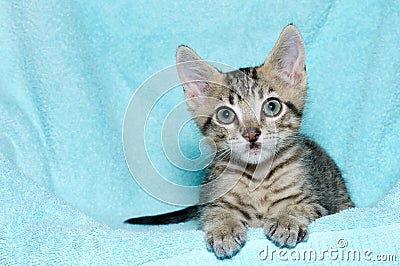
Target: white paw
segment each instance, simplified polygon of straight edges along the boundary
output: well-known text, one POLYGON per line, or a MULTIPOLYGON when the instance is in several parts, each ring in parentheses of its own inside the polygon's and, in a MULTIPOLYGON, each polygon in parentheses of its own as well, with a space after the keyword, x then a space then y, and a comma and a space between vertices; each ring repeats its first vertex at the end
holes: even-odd
POLYGON ((225 258, 230 257, 237 253, 242 247, 246 240, 247 234, 246 227, 240 223, 223 223, 216 225, 212 226, 209 230, 206 231, 206 239, 207 247, 211 250, 213 250, 217 257, 221 258, 225 258))
POLYGON ((281 215, 275 218, 266 218, 264 225, 264 230, 268 238, 274 242, 277 246, 282 247, 294 247, 298 243, 302 241, 307 237, 308 231, 308 226, 300 221, 295 217, 288 215, 281 215))

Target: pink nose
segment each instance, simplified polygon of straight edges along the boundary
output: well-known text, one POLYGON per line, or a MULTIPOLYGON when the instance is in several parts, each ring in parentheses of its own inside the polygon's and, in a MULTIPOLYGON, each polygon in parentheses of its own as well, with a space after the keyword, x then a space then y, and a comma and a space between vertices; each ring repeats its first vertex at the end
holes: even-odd
POLYGON ((250 142, 252 142, 256 141, 257 138, 257 134, 255 132, 251 132, 249 133, 248 134, 248 138, 250 142))
POLYGON ((256 142, 258 139, 261 133, 261 131, 257 128, 249 128, 243 133, 243 137, 247 139, 248 139, 249 142, 256 142))

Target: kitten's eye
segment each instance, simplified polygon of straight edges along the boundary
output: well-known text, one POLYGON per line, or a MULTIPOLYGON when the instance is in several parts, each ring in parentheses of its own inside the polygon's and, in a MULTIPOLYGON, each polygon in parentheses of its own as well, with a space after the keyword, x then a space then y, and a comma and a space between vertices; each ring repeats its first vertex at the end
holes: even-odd
POLYGON ((275 98, 269 98, 271 99, 267 99, 267 100, 264 104, 263 111, 266 116, 272 117, 278 115, 281 109, 281 104, 279 100, 275 98))
POLYGON ((216 116, 219 121, 224 124, 229 124, 233 122, 235 118, 235 114, 233 110, 227 107, 223 107, 218 109, 217 114, 216 116))

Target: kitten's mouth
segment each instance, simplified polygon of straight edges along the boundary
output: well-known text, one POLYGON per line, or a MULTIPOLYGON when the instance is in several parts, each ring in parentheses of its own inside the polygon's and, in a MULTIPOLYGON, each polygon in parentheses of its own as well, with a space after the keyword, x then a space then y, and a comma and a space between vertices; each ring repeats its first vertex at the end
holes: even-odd
POLYGON ((252 151, 259 151, 261 148, 261 144, 258 142, 253 142, 249 144, 249 150, 252 151))
POLYGON ((257 142, 252 142, 247 145, 247 157, 248 155, 246 162, 249 163, 256 163, 260 162, 261 159, 262 161, 262 155, 261 155, 263 152, 261 143, 257 142))
POLYGON ((249 148, 250 146, 250 150, 255 149, 260 149, 261 148, 261 144, 257 142, 251 142, 249 148))
POLYGON ((269 158, 270 158, 270 154, 266 148, 265 144, 261 142, 257 141, 255 142, 248 142, 244 145, 242 147, 240 150, 237 150, 237 155, 240 160, 246 163, 255 164, 257 164, 269 158))

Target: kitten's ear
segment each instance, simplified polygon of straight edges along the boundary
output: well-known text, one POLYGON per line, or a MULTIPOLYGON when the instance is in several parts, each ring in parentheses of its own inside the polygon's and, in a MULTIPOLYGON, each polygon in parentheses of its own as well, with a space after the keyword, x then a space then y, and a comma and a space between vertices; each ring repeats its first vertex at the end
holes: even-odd
POLYGON ((298 29, 294 25, 289 25, 284 28, 280 35, 278 40, 263 66, 270 74, 277 75, 282 80, 288 83, 292 86, 302 85, 306 84, 305 50, 303 39, 298 29))
POLYGON ((218 82, 219 78, 222 74, 216 69, 212 66, 203 60, 190 48, 186 46, 180 46, 177 51, 176 58, 178 75, 184 88, 186 98, 192 100, 196 103, 196 98, 200 96, 206 96, 212 82, 213 83, 218 82))

